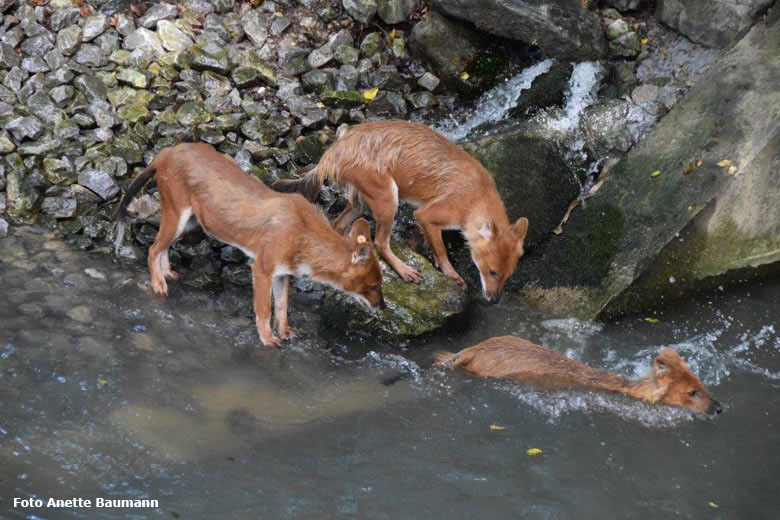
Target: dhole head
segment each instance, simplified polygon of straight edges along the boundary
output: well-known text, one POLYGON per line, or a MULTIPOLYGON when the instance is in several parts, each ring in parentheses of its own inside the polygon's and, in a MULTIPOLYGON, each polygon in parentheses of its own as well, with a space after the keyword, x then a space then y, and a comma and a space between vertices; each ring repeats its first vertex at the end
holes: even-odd
POLYGON ((380 265, 373 252, 369 224, 365 219, 359 218, 353 224, 349 234, 345 237, 353 251, 350 262, 342 273, 339 285, 361 303, 373 309, 384 309, 385 305, 381 287, 382 277, 380 265))
POLYGON ((713 399, 699 380, 691 371, 687 364, 676 351, 670 348, 663 348, 653 362, 652 373, 659 391, 663 393, 658 402, 666 404, 685 408, 698 412, 712 415, 722 413, 722 408, 719 402, 713 399))
POLYGON ((475 237, 468 237, 473 260, 479 270, 484 297, 491 303, 495 304, 500 301, 507 280, 513 273, 519 260, 524 254, 524 242, 528 229, 528 218, 522 217, 514 224, 499 234, 495 225, 490 219, 484 219, 475 237))

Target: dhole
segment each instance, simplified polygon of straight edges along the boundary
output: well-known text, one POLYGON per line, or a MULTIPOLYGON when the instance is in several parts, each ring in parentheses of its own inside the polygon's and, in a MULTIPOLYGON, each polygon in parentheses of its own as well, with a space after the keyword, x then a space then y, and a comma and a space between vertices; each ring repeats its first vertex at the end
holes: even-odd
POLYGON ((486 169, 466 152, 427 126, 404 121, 380 121, 353 126, 327 150, 316 167, 298 180, 279 181, 272 186, 281 191, 300 191, 313 200, 326 178, 346 187, 348 194, 347 206, 334 222, 334 227, 341 231, 363 212, 362 201, 370 207, 376 223, 375 243, 380 253, 404 280, 416 283, 421 281, 420 273, 400 260, 390 249, 390 235, 399 199, 418 207, 414 214, 433 252, 435 265, 465 289, 466 284, 449 262, 442 237, 442 229, 458 229, 463 233, 481 277, 483 294, 493 304, 500 300, 506 280, 511 276, 523 251, 523 245, 529 222, 523 217, 510 226, 503 203, 492 177, 486 169))
POLYGON ((166 278, 176 279, 178 275, 170 268, 168 250, 172 242, 184 232, 193 215, 207 232, 224 242, 239 248, 253 260, 254 309, 261 342, 270 347, 280 347, 282 339, 292 338, 295 332, 288 324, 287 311, 291 275, 306 275, 350 294, 363 304, 374 309, 383 307, 380 267, 370 245, 370 227, 365 219, 356 220, 348 237, 337 233, 318 209, 299 195, 278 193, 242 171, 233 160, 204 143, 186 143, 162 150, 141 175, 133 181, 119 205, 117 249, 123 235, 127 206, 138 191, 152 176, 156 177, 162 212, 158 234, 147 255, 152 287, 156 295, 167 296, 166 278), (274 302, 276 337, 270 323, 272 293, 274 302))
POLYGON ((460 366, 473 374, 490 377, 501 377, 523 381, 549 388, 570 387, 608 391, 624 394, 652 404, 661 403, 686 408, 700 413, 717 414, 723 412, 720 403, 713 399, 683 359, 672 348, 663 348, 654 360, 650 374, 640 380, 628 380, 620 376, 596 369, 562 355, 550 349, 515 336, 504 336, 489 339, 454 354, 445 352, 436 354, 437 365, 447 367, 460 366))

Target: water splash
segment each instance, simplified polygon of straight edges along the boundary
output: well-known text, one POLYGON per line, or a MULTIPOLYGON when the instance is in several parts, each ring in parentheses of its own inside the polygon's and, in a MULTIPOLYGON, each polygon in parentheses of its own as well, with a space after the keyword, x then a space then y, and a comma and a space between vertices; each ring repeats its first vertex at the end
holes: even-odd
POLYGON ((512 108, 516 107, 522 91, 528 89, 537 77, 549 71, 553 63, 553 59, 546 59, 525 69, 518 74, 486 92, 482 95, 467 118, 458 118, 452 117, 438 124, 435 129, 450 139, 455 141, 463 139, 470 134, 472 130, 486 123, 502 121, 512 108))
POLYGON ((580 119, 585 109, 597 100, 597 94, 604 68, 597 62, 582 62, 574 65, 565 95, 563 111, 548 111, 541 118, 542 122, 552 130, 565 134, 577 132, 580 119))

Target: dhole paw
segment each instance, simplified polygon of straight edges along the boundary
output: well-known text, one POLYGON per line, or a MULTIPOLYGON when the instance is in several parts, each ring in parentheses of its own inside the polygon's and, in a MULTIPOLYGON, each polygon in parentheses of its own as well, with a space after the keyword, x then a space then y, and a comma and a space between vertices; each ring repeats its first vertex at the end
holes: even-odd
POLYGON ((179 274, 177 272, 170 270, 165 273, 165 278, 167 279, 176 280, 179 278, 179 274))
POLYGON ((467 289, 467 285, 466 283, 461 276, 456 273, 453 274, 455 275, 446 275, 448 276, 455 281, 460 288, 464 291, 468 290, 467 289))
POLYGON ((282 339, 287 340, 293 339, 298 336, 298 332, 295 328, 288 327, 287 329, 283 331, 279 331, 279 335, 282 339))
POLYGON ((271 336, 267 338, 261 338, 262 343, 269 348, 281 348, 282 344, 282 340, 278 337, 274 336, 271 336))
POLYGON ((164 297, 168 297, 168 288, 166 283, 164 279, 158 280, 152 279, 151 284, 153 292, 158 296, 164 297))
POLYGON ((413 268, 408 266, 403 266, 399 275, 407 282, 418 284, 421 283, 423 278, 420 272, 413 268))

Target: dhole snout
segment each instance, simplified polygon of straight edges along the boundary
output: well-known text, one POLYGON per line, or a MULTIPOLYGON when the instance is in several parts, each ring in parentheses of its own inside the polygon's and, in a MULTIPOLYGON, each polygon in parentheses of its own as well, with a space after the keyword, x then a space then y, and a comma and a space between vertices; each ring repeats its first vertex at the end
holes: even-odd
POLYGON ((653 361, 650 373, 640 380, 628 380, 618 375, 599 370, 565 356, 549 348, 535 344, 525 339, 513 336, 505 336, 489 339, 456 353, 440 353, 436 355, 437 365, 449 368, 458 366, 475 375, 507 378, 527 382, 549 388, 576 388, 607 391, 624 394, 652 404, 660 403, 684 408, 704 414, 720 414, 723 410, 719 402, 711 397, 706 389, 675 350, 664 347, 653 361))

